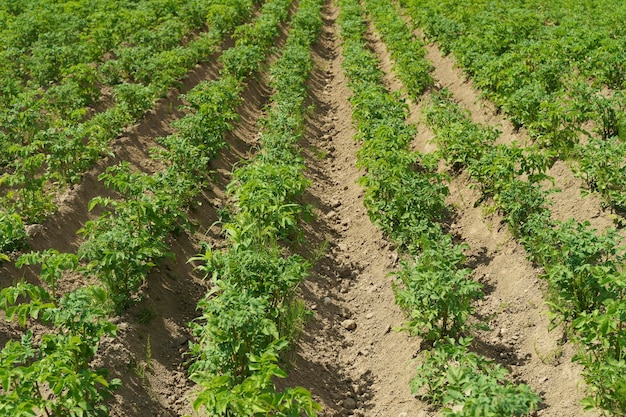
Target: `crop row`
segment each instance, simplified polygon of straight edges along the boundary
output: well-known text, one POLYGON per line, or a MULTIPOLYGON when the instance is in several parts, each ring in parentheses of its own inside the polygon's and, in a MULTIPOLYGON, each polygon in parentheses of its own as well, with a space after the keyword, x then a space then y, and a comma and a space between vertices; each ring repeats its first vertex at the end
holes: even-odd
MULTIPOLYGON (((88 365, 96 352, 101 336, 114 336, 115 328, 107 319, 112 307, 120 311, 132 301, 153 264, 168 253, 164 240, 168 233, 185 226, 184 210, 205 182, 207 162, 224 146, 223 135, 237 115, 235 111, 246 75, 239 69, 251 65, 249 53, 238 62, 234 57, 225 65, 221 79, 201 84, 186 95, 193 113, 178 121, 176 133, 161 140, 166 148, 155 149, 155 157, 165 160, 169 166, 164 172, 149 175, 132 172, 127 163, 112 167, 101 177, 107 185, 122 194, 123 200, 94 199, 89 205, 104 204, 111 210, 85 226, 83 233, 89 237, 76 254, 62 253, 53 250, 21 256, 16 265, 41 265, 40 276, 46 287, 23 283, 3 289, 0 305, 9 320, 15 320, 26 330, 21 342, 9 341, 0 354, 2 414, 14 416, 42 413, 49 415, 82 415, 86 413, 106 413, 106 408, 99 404, 109 390, 119 385, 119 380, 106 381, 106 370, 91 370, 88 365), (61 296, 56 295, 57 283, 65 271, 76 271, 88 277, 95 274, 103 286, 82 288, 61 296), (50 332, 34 338, 32 329, 37 327, 36 319, 51 328, 50 332)), ((267 2, 256 21, 239 29, 247 36, 241 36, 235 48, 246 49, 257 43, 264 45, 255 56, 257 64, 262 61, 278 31, 278 24, 286 18, 291 1, 275 0, 267 2)))
POLYGON ((279 356, 297 337, 307 314, 305 307, 296 297, 297 286, 308 274, 309 263, 298 255, 287 255, 280 242, 299 240, 299 222, 310 210, 299 201, 310 182, 303 175, 304 161, 298 150, 298 143, 303 135, 307 98, 306 83, 313 65, 310 49, 321 28, 321 0, 301 0, 292 20, 289 37, 281 56, 270 69, 270 86, 274 89, 267 117, 263 118, 259 152, 253 159, 234 171, 233 179, 227 188, 232 203, 222 219, 222 229, 230 244, 223 250, 214 250, 208 247, 206 252, 193 259, 202 262, 201 268, 211 280, 212 290, 197 305, 203 314, 191 325, 197 340, 190 349, 194 359, 190 367, 191 379, 199 385, 200 390, 194 402, 194 408, 213 416, 250 416, 265 415, 288 416, 316 416, 319 409, 308 391, 300 387, 277 390, 274 379, 286 377, 286 373, 279 367, 279 356))
POLYGON ((624 415, 626 393, 625 389, 626 351, 626 285, 624 265, 626 258, 619 235, 612 228, 600 233, 590 227, 588 222, 580 223, 570 220, 563 222, 552 220, 547 197, 548 191, 541 187, 547 165, 541 153, 531 148, 522 149, 514 145, 493 145, 497 132, 490 128, 474 124, 444 90, 435 96, 426 110, 427 121, 435 133, 441 156, 461 169, 466 169, 483 194, 482 200, 492 199, 496 209, 502 212, 513 234, 520 239, 533 261, 544 268, 543 277, 548 285, 553 324, 564 324, 570 335, 581 344, 582 350, 573 359, 584 366, 583 375, 590 387, 589 396, 583 401, 586 408, 598 407, 616 415, 624 415))
MULTIPOLYGON (((256 0, 221 1, 215 0, 197 10, 192 7, 179 7, 178 15, 162 5, 139 4, 131 11, 125 9, 99 25, 94 22, 83 38, 70 31, 45 32, 32 42, 36 44, 43 39, 51 38, 40 47, 61 55, 84 48, 112 50, 115 56, 97 66, 82 62, 65 68, 59 64, 61 72, 68 72, 60 81, 53 74, 44 86, 31 80, 20 86, 20 77, 30 78, 32 74, 6 74, 3 80, 15 83, 15 88, 8 85, 2 107, 0 138, 0 185, 2 209, 0 219, 11 224, 0 228, 0 251, 10 251, 23 245, 25 236, 23 223, 37 223, 55 209, 53 201, 56 190, 79 180, 82 173, 102 155, 110 154, 109 144, 127 126, 138 119, 162 96, 183 77, 192 66, 215 52, 228 33, 251 14, 256 0), (106 70, 118 74, 110 83, 115 103, 99 112, 87 113, 96 101, 104 99, 98 86, 104 82, 106 70), (122 45, 116 37, 114 29, 120 25, 128 25, 130 21, 119 22, 117 18, 145 24, 131 44, 122 45), (188 32, 206 25, 210 28, 184 44, 180 44, 188 32), (207 17, 199 21, 198 13, 207 17), (103 43, 94 46, 90 41, 103 43)), ((51 17, 42 17, 37 7, 16 17, 16 22, 30 22, 20 29, 41 27, 44 31, 57 20, 51 17)), ((34 52, 26 45, 20 48, 7 48, 3 54, 19 53, 30 57, 34 52)), ((100 17, 103 12, 97 7, 85 19, 100 17)), ((20 33, 17 27, 10 27, 8 36, 20 33)), ((70 11, 58 17, 72 20, 70 11)))
POLYGON ((406 24, 390 4, 373 1, 366 2, 367 13, 371 16, 377 30, 387 47, 393 61, 393 68, 401 82, 406 88, 411 98, 417 101, 425 90, 433 85, 433 80, 430 74, 432 66, 425 58, 426 52, 422 43, 418 41, 408 28, 406 24))
MULTIPOLYGON (((515 385, 507 379, 507 370, 470 350, 472 337, 466 335, 472 329, 467 320, 473 311, 472 301, 482 296, 481 285, 471 279, 471 270, 464 268, 466 245, 456 245, 441 226, 447 211, 444 200, 448 192, 444 176, 436 172, 436 158, 410 151, 410 144, 416 132, 414 127, 406 124, 407 107, 397 94, 390 94, 383 85, 377 58, 368 48, 363 36, 367 28, 359 1, 341 0, 339 22, 343 39, 344 67, 352 92, 353 118, 363 144, 358 154, 358 164, 366 172, 361 182, 365 189, 365 203, 371 218, 407 252, 394 285, 397 303, 408 313, 409 320, 403 327, 413 335, 419 335, 434 347, 422 354, 422 361, 412 382, 412 389, 415 394, 440 407, 445 415, 463 416, 478 415, 519 415, 531 413, 541 399, 524 384, 515 385)), ((409 55, 412 49, 410 32, 392 5, 381 0, 365 0, 365 5, 382 37, 389 40, 388 46, 392 55, 398 57, 409 55)), ((416 97, 432 83, 428 63, 420 63, 413 78, 407 84, 412 86, 411 96, 416 97)), ((411 77, 401 68, 403 60, 396 57, 399 67, 396 71, 404 77, 411 77)))
POLYGON ((608 0, 593 4, 562 0, 540 8, 532 8, 522 2, 496 1, 467 5, 453 2, 401 0, 402 4, 429 38, 437 41, 444 51, 454 53, 459 63, 488 98, 518 126, 524 126, 537 144, 573 162, 575 174, 583 178, 590 189, 599 193, 610 207, 622 215, 626 209, 626 184, 624 177, 626 166, 626 101, 622 91, 626 81, 624 44, 619 41, 624 34, 623 27, 616 23, 626 12, 622 3, 608 0))
POLYGON ((46 90, 55 86, 66 89, 76 69, 89 64, 104 64, 106 53, 113 53, 112 61, 129 62, 124 58, 132 50, 146 50, 141 55, 156 54, 179 46, 182 41, 191 36, 190 32, 202 28, 206 23, 205 18, 215 3, 209 2, 186 4, 182 1, 143 1, 133 2, 118 0, 113 3, 102 1, 79 1, 68 4, 45 0, 41 1, 25 1, 18 3, 4 0, 0 5, 0 38, 6 47, 1 54, 0 65, 4 85, 2 91, 3 104, 8 104, 16 94, 39 88, 46 90))

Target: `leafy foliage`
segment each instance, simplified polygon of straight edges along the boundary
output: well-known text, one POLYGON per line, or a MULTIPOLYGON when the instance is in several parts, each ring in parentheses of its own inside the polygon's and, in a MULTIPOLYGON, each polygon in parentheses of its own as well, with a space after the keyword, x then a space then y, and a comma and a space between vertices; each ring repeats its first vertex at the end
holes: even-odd
POLYGON ((8 252, 19 249, 22 245, 26 237, 26 232, 20 216, 16 214, 12 214, 0 211, 0 254, 4 252, 8 252))
POLYGON ((472 340, 471 338, 462 338, 457 341, 451 340, 438 342, 433 351, 425 354, 424 360, 417 368, 417 375, 411 382, 412 391, 426 401, 442 406, 442 415, 451 417, 490 416, 520 416, 529 415, 536 410, 541 399, 525 384, 516 385, 505 379, 509 371, 479 355, 468 350, 472 340))
POLYGON ((600 139, 590 138, 586 145, 579 148, 580 152, 580 163, 577 172, 577 176, 583 178, 590 189, 599 192, 617 212, 626 212, 626 142, 620 138, 614 137, 607 139, 600 139))
POLYGON ((322 408, 312 400, 310 393, 302 388, 288 388, 281 393, 276 390, 273 380, 277 378, 284 378, 288 375, 276 365, 278 357, 274 349, 270 349, 258 357, 252 357, 249 365, 250 375, 239 384, 233 384, 227 376, 215 376, 211 377, 200 373, 192 375, 192 379, 204 389, 193 404, 196 411, 203 407, 210 415, 237 416, 246 416, 271 415, 283 417, 298 417, 302 415, 313 416, 322 408))
POLYGON ((107 380, 107 371, 103 369, 91 369, 90 363, 96 353, 101 337, 114 335, 116 327, 105 318, 106 293, 103 289, 95 287, 82 288, 67 294, 58 299, 41 287, 25 283, 19 283, 15 286, 4 288, 0 294, 0 309, 5 312, 7 320, 17 320, 20 326, 27 328, 20 341, 9 341, 0 352, 0 415, 29 416, 43 412, 47 415, 72 416, 93 415, 108 415, 107 408, 101 403, 109 393, 121 384, 117 379, 107 380), (35 338, 33 330, 29 328, 35 319, 51 327, 51 331, 35 338))
MULTIPOLYGON (((626 109, 623 92, 624 46, 614 41, 622 35, 622 29, 615 24, 617 16, 626 16, 626 8, 609 1, 594 5, 564 0, 537 8, 521 1, 502 1, 480 2, 467 5, 452 1, 429 1, 403 0, 399 3, 431 40, 438 41, 443 51, 453 53, 464 70, 485 95, 507 114, 517 127, 525 127, 536 144, 559 156, 572 159, 580 176, 586 180, 591 190, 598 191, 611 207, 623 211, 622 152, 620 142, 624 140, 626 109), (579 144, 583 136, 590 136, 583 146, 579 144), (609 155, 611 148, 617 153, 609 155)), ((454 164, 462 161, 450 154, 448 161, 454 164)), ((463 132, 470 135, 476 132, 466 128, 463 132)), ((448 141, 448 146, 457 147, 456 143, 448 141)), ((486 140, 490 136, 478 134, 486 140)))
POLYGON ((403 327, 412 334, 422 336, 429 341, 460 337, 467 328, 467 320, 473 311, 472 303, 474 299, 482 298, 481 285, 470 278, 471 270, 461 267, 465 259, 462 250, 468 248, 461 246, 452 246, 451 242, 447 242, 442 246, 424 244, 422 254, 412 263, 405 262, 397 275, 400 284, 393 287, 396 295, 396 302, 407 311, 410 319, 403 327))
MULTIPOLYGON (((309 209, 298 201, 310 182, 303 176, 304 164, 296 146, 303 130, 307 79, 312 66, 310 48, 321 28, 321 0, 302 0, 292 19, 290 34, 281 58, 270 68, 273 104, 262 124, 261 150, 248 164, 235 170, 232 181, 227 187, 232 199, 232 211, 223 227, 231 243, 225 251, 209 250, 191 260, 203 262, 200 267, 212 281, 212 289, 198 305, 203 315, 191 325, 197 340, 191 344, 194 359, 190 366, 191 379, 198 383, 201 389, 193 403, 194 409, 218 416, 255 416, 262 415, 291 416, 315 416, 320 407, 312 401, 310 393, 302 388, 290 388, 281 392, 276 389, 273 379, 287 376, 278 365, 279 354, 298 336, 306 313, 295 295, 298 284, 305 278, 309 265, 299 256, 284 256, 278 241, 299 235, 299 219, 309 209)), ((242 77, 256 69, 257 64, 251 64, 248 52, 261 48, 269 48, 275 29, 291 2, 276 0, 264 4, 269 17, 237 30, 237 46, 244 52, 229 54, 223 70, 234 78, 242 77)))
MULTIPOLYGON (((3 186, 0 200, 9 212, 19 215, 23 222, 36 223, 55 210, 53 199, 55 193, 69 182, 76 182, 87 169, 103 155, 110 154, 109 143, 129 124, 137 120, 197 63, 216 51, 224 37, 252 13, 254 0, 187 2, 181 0, 128 2, 124 0, 112 2, 97 0, 93 2, 80 1, 67 5, 47 1, 39 2, 26 1, 19 16, 9 14, 0 34, 3 44, 13 45, 0 53, 0 74, 7 84, 0 89, 0 145, 0 182, 3 186), (93 107, 105 90, 105 85, 112 90, 115 101, 112 107, 96 111, 93 107), (192 34, 206 25, 209 29, 196 35, 192 34)), ((7 233, 0 241, 16 237, 7 233)))

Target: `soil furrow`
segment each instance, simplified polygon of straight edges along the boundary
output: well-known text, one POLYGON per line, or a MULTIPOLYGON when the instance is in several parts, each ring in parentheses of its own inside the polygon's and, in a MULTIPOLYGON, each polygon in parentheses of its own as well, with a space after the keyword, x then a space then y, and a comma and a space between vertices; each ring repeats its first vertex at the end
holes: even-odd
POLYGON ((404 333, 391 330, 403 323, 403 314, 395 304, 389 276, 397 262, 397 255, 378 229, 369 219, 362 202, 363 191, 356 182, 362 174, 355 166, 357 145, 351 119, 351 107, 347 99, 350 94, 341 67, 342 59, 335 21, 339 10, 329 1, 324 10, 326 23, 322 38, 314 52, 319 67, 310 83, 316 111, 311 118, 306 139, 308 174, 313 182, 308 200, 316 206, 317 216, 310 239, 318 245, 328 241, 327 251, 315 265, 310 278, 303 286, 302 291, 308 305, 314 309, 314 314, 304 331, 299 345, 293 354, 289 383, 301 385, 311 390, 315 397, 324 407, 323 416, 379 416, 414 415, 423 405, 410 394, 409 381, 413 373, 412 360, 418 344, 404 333))

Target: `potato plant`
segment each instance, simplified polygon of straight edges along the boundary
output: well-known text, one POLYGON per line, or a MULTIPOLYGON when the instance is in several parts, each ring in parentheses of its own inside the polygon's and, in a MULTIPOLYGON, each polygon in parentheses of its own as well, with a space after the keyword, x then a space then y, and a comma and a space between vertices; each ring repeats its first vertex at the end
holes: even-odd
POLYGON ((21 217, 14 213, 8 213, 0 210, 0 257, 5 253, 21 248, 26 237, 26 232, 21 217))
POLYGON ((22 264, 42 264, 42 278, 50 289, 23 282, 3 289, 0 293, 0 307, 8 321, 16 321, 24 331, 20 340, 9 340, 0 352, 0 416, 31 416, 35 415, 60 416, 109 415, 103 400, 120 385, 119 379, 108 379, 107 369, 93 369, 91 362, 103 337, 115 335, 116 327, 107 320, 107 295, 104 289, 97 287, 85 287, 60 296, 55 293, 56 283, 60 278, 60 271, 77 269, 76 255, 49 252, 42 255, 33 254, 27 255, 22 259, 22 264), (40 325, 46 326, 42 333, 40 325), (39 322, 39 329, 34 325, 39 322))
POLYGON ((455 417, 488 416, 494 417, 503 416, 522 416, 529 415, 538 408, 541 398, 525 384, 514 384, 507 379, 508 370, 469 350, 472 338, 462 338, 456 341, 452 339, 439 341, 433 350, 425 354, 422 362, 418 367, 418 374, 411 382, 411 391, 423 399, 442 407, 442 416, 455 417))
POLYGON ((578 148, 580 153, 580 163, 577 169, 576 175, 583 178, 590 190, 594 190, 600 193, 614 210, 620 213, 626 212, 626 141, 618 137, 613 137, 605 139, 600 139, 590 138, 587 144, 578 148))
POLYGON ((464 246, 453 246, 449 240, 445 240, 443 244, 437 243, 425 245, 421 254, 412 263, 405 263, 397 273, 398 283, 394 288, 397 303, 408 312, 409 321, 402 326, 413 335, 421 336, 426 340, 431 342, 449 338, 456 339, 469 330, 467 321, 473 312, 472 300, 482 298, 482 285, 471 279, 471 270, 462 267, 465 260, 463 253, 464 246))

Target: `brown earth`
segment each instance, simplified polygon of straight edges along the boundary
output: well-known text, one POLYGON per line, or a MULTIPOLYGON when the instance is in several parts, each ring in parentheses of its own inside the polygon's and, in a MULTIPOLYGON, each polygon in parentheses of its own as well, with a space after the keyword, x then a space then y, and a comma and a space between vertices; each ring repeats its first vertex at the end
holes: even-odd
MULTIPOLYGON (((301 251, 310 258, 318 257, 308 280, 301 287, 302 297, 313 312, 297 346, 285 359, 290 377, 278 383, 283 386, 301 385, 310 390, 323 407, 322 416, 418 417, 434 416, 439 413, 410 393, 409 381, 414 375, 421 341, 397 330, 405 316, 395 304, 391 283, 400 254, 369 219, 363 204, 363 191, 357 183, 362 174, 355 166, 358 145, 351 119, 350 94, 342 69, 341 45, 336 24, 338 8, 329 0, 323 11, 325 25, 319 41, 312 51, 317 66, 308 85, 314 110, 308 119, 302 150, 307 159, 307 176, 313 181, 305 200, 314 206, 316 219, 304 225, 307 244, 301 251)), ((170 236, 169 243, 176 256, 154 268, 142 292, 142 301, 114 321, 119 328, 117 337, 103 342, 95 365, 106 367, 124 383, 109 403, 112 416, 180 416, 192 414, 189 397, 194 388, 187 377, 185 353, 191 336, 187 324, 197 316, 196 303, 206 293, 207 285, 188 259, 200 251, 200 242, 223 245, 217 228, 211 227, 218 218, 216 211, 226 200, 224 189, 234 164, 252 154, 260 132, 257 124, 270 94, 266 70, 247 86, 239 113, 242 119, 226 137, 231 147, 212 163, 213 181, 188 211, 196 232, 170 236)), ((448 201, 452 214, 447 225, 457 241, 469 244, 468 265, 474 269, 474 277, 485 286, 485 298, 476 302, 477 317, 485 320, 491 329, 477 334, 473 348, 509 369, 514 381, 527 383, 545 399, 537 416, 570 417, 584 415, 579 403, 584 389, 579 367, 570 361, 576 349, 564 340, 561 329, 550 330, 539 270, 529 263, 522 247, 512 239, 501 218, 483 206, 473 207, 478 197, 466 175, 452 176, 448 201)), ((105 160, 85 176, 82 182, 59 198, 60 211, 30 233, 32 249, 56 248, 62 251, 75 251, 82 240, 75 233, 92 216, 86 209, 91 197, 110 194, 97 177, 108 165, 127 160, 137 168, 151 173, 163 168, 149 157, 149 148, 157 145, 153 138, 171 133, 170 122, 182 116, 178 94, 174 93, 114 144, 115 159, 105 160)), ((449 88, 475 121, 498 126, 503 132, 500 142, 528 139, 483 99, 455 66, 452 57, 443 57, 435 45, 427 46, 438 86, 449 88)), ((610 221, 596 199, 580 199, 580 184, 564 166, 557 165, 550 173, 564 191, 555 195, 554 216, 591 220, 596 227, 604 228, 610 221)), ((425 127, 420 113, 427 96, 420 103, 409 103, 410 120, 419 130, 412 147, 421 152, 433 152, 432 133, 425 127)), ((369 32, 370 47, 379 55, 387 86, 392 92, 403 88, 391 69, 393 63, 374 29, 369 32)), ((194 70, 185 84, 186 91, 202 80, 215 78, 219 69, 215 58, 194 70)), ((22 277, 35 280, 33 270, 20 271, 8 264, 0 268, 2 288, 22 277)), ((19 328, 0 322, 0 345, 19 336, 19 328)), ((68 289, 85 284, 72 276, 65 285, 68 289)), ((284 27, 278 45, 282 46, 288 29, 284 27)))

